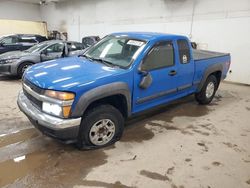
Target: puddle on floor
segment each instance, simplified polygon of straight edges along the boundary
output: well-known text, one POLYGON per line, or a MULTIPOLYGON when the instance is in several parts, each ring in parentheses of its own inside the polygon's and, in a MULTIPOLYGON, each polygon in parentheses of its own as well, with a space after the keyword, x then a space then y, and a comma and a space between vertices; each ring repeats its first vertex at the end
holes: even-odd
POLYGON ((16 179, 24 177, 28 173, 37 168, 43 163, 45 162, 47 158, 47 154, 43 152, 36 152, 31 154, 17 157, 12 160, 10 160, 0 163, 0 187, 6 185, 15 181, 16 179))
POLYGON ((154 133, 152 129, 149 129, 145 127, 147 124, 153 127, 160 127, 167 130, 179 130, 179 128, 167 123, 173 123, 173 118, 182 116, 191 117, 198 117, 203 116, 209 113, 209 112, 213 110, 206 106, 197 104, 192 96, 189 96, 182 99, 161 107, 156 108, 147 112, 140 114, 130 119, 126 123, 126 127, 123 136, 121 140, 123 142, 140 142, 144 141, 149 140, 154 137, 154 133), (158 120, 164 122, 164 126, 153 121, 158 120))
MULTIPOLYGON (((71 187, 77 184, 80 185, 84 184, 83 178, 94 168, 107 163, 107 156, 105 151, 112 148, 114 146, 102 149, 90 151, 80 151, 71 145, 60 144, 53 141, 45 141, 45 138, 42 138, 46 144, 40 144, 32 143, 32 147, 35 147, 34 152, 29 151, 29 148, 24 148, 22 152, 26 155, 17 156, 13 159, 5 161, 0 163, 0 186, 10 185, 8 187, 28 187, 31 185, 34 187, 71 187)), ((215 109, 213 106, 209 106, 199 105, 195 102, 193 97, 189 96, 168 105, 152 110, 149 112, 142 114, 127 121, 125 130, 121 142, 140 142, 152 139, 156 135, 152 130, 145 127, 146 125, 155 120, 164 121, 167 125, 166 130, 178 130, 173 125, 169 126, 168 123, 172 123, 173 118, 178 116, 193 117, 197 117, 204 116, 215 109)), ((3 135, 0 139, 0 148, 13 143, 23 141, 27 142, 38 135, 35 129, 28 129, 9 135, 3 135)), ((119 182, 117 182, 110 184, 109 183, 93 181, 89 182, 85 181, 85 184, 89 186, 104 186, 109 187, 116 186, 127 187, 119 182)), ((141 172, 146 176, 151 176, 158 179, 165 179, 165 176, 159 176, 153 173, 141 172)), ((215 102, 222 103, 222 101, 217 101, 215 102)))
POLYGON ((98 187, 113 188, 135 188, 133 187, 122 184, 120 181, 116 181, 115 183, 108 183, 99 181, 91 180, 84 180, 84 181, 81 185, 89 187, 98 187))
POLYGON ((104 151, 111 148, 89 151, 80 151, 70 145, 64 145, 56 144, 58 145, 53 145, 38 151, 9 160, 0 163, 0 187, 7 185, 15 187, 28 187, 31 185, 34 187, 71 187, 74 185, 83 183, 82 179, 95 167, 97 167, 106 163, 107 156, 104 151))
POLYGON ((28 120, 29 119, 24 119, 21 117, 7 117, 7 115, 4 115, 6 113, 7 114, 13 113, 12 111, 10 112, 4 112, 3 114, 4 116, 4 118, 2 117, 1 119, 1 111, 0 114, 0 137, 2 136, 11 134, 21 130, 27 129, 34 128, 28 120))
POLYGON ((145 126, 146 122, 136 122, 138 123, 128 124, 127 123, 126 129, 125 127, 123 135, 120 141, 123 142, 136 142, 140 143, 140 142, 149 140, 153 138, 154 137, 154 133, 149 129, 148 130, 145 126))
POLYGON ((159 173, 147 171, 148 170, 141 170, 140 173, 140 175, 144 176, 151 179, 163 181, 170 181, 170 178, 168 176, 159 174, 159 173))
POLYGON ((31 129, 26 129, 18 131, 12 132, 13 133, 8 133, 0 135, 0 148, 8 145, 23 141, 26 141, 38 136, 41 135, 35 128, 29 128, 31 129))
MULTIPOLYGON (((191 125, 187 125, 187 127, 181 128, 177 127, 171 123, 173 123, 173 118, 178 117, 188 117, 192 118, 201 117, 206 115, 215 110, 220 105, 228 103, 229 100, 234 102, 235 96, 229 92, 225 91, 220 91, 215 97, 213 101, 212 101, 210 105, 199 105, 195 100, 194 96, 188 96, 165 105, 148 111, 140 114, 130 119, 126 123, 126 127, 123 136, 121 140, 123 142, 140 142, 144 141, 149 140, 154 137, 153 127, 158 127, 164 129, 168 131, 173 130, 181 131, 181 133, 186 134, 190 134, 197 133, 208 137, 210 133, 206 132, 207 130, 203 131, 197 129, 200 127, 206 129, 207 121, 204 126, 202 125, 197 125, 198 127, 191 125), (155 120, 160 121, 165 123, 155 123, 155 120), (148 124, 151 128, 149 129, 145 127, 148 124), (192 132, 188 131, 189 128, 192 132)), ((186 120, 185 118, 183 124, 187 124, 186 120)), ((214 130, 211 133, 216 134, 214 130)), ((209 129, 213 129, 210 126, 209 129)), ((164 130, 160 130, 161 133, 164 130)))

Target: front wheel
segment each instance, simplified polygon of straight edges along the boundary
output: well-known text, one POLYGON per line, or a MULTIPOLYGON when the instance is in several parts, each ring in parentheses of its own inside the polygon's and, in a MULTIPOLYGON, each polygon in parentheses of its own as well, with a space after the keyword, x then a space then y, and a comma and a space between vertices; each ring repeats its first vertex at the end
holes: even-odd
POLYGON ((111 105, 101 105, 89 110, 86 113, 83 117, 80 127, 80 128, 77 145, 79 149, 95 149, 107 146, 114 143, 120 139, 122 135, 124 127, 124 119, 120 111, 111 105))
POLYGON ((27 68, 33 65, 32 63, 26 62, 24 63, 23 63, 20 65, 19 66, 17 70, 17 74, 18 78, 22 78, 22 77, 24 73, 27 68))
POLYGON ((202 88, 200 92, 196 93, 195 96, 196 100, 200 103, 198 104, 209 104, 212 100, 213 99, 215 94, 218 87, 218 82, 215 76, 214 75, 210 75, 207 79, 202 88))

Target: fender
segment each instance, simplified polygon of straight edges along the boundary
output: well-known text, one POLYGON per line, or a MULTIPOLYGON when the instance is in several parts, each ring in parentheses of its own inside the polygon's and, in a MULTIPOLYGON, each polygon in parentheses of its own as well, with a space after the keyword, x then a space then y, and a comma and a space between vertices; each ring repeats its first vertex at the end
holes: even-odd
POLYGON ((222 72, 223 70, 223 65, 221 64, 216 64, 209 66, 204 72, 202 79, 198 86, 197 91, 198 92, 200 92, 203 86, 209 75, 215 72, 220 71, 222 72))
POLYGON ((16 76, 18 68, 22 63, 28 62, 34 64, 36 63, 32 60, 22 60, 20 61, 16 62, 18 63, 12 64, 11 69, 12 74, 15 74, 16 76))
POLYGON ((129 117, 131 114, 131 97, 129 88, 127 84, 128 83, 120 82, 115 82, 113 83, 97 87, 88 91, 81 96, 76 105, 76 106, 73 111, 72 114, 73 117, 78 117, 82 116, 89 105, 93 102, 100 99, 110 96, 120 94, 124 96, 125 96, 127 104, 128 114, 129 117))

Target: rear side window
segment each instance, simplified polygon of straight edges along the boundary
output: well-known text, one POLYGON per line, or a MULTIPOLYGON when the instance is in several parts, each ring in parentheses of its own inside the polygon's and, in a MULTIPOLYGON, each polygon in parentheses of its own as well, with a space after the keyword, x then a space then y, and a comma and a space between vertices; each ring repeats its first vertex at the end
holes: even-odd
POLYGON ((168 41, 164 42, 161 42, 157 44, 151 49, 143 63, 141 69, 147 71, 158 69, 166 67, 173 66, 174 64, 174 50, 172 42, 168 41))
POLYGON ((17 37, 13 36, 10 36, 8 37, 3 38, 2 42, 1 40, 1 43, 6 44, 13 44, 17 43, 17 37))
POLYGON ((42 36, 37 36, 36 39, 38 42, 42 42, 47 40, 47 38, 42 36))
POLYGON ((186 64, 190 62, 190 51, 188 43, 188 41, 184 39, 181 39, 177 41, 179 52, 179 57, 180 61, 182 64, 186 64))
POLYGON ((73 51, 82 50, 83 48, 82 44, 78 43, 69 43, 67 44, 68 46, 69 51, 73 51))
POLYGON ((54 44, 47 48, 46 51, 49 53, 56 53, 63 52, 64 44, 62 43, 57 43, 59 44, 54 44))
POLYGON ((84 38, 82 39, 82 43, 87 47, 88 47, 92 46, 95 42, 93 38, 89 37, 84 38))

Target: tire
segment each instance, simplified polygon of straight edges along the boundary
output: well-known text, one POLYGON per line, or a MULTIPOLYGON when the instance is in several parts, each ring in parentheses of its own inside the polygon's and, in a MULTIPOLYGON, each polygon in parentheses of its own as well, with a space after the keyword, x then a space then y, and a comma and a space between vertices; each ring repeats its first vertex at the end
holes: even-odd
POLYGON ((33 65, 33 64, 29 62, 25 62, 23 63, 18 66, 17 73, 18 78, 22 78, 24 72, 28 67, 33 65))
POLYGON ((214 75, 210 75, 207 79, 202 88, 201 91, 195 94, 195 97, 199 104, 205 105, 210 103, 212 100, 213 99, 218 87, 218 82, 215 76, 214 75))
POLYGON ((79 131, 79 133, 77 143, 77 147, 80 149, 96 149, 104 147, 112 144, 119 140, 121 138, 124 128, 124 119, 120 111, 111 105, 106 104, 104 105, 97 106, 87 111, 85 115, 83 116, 79 131))

